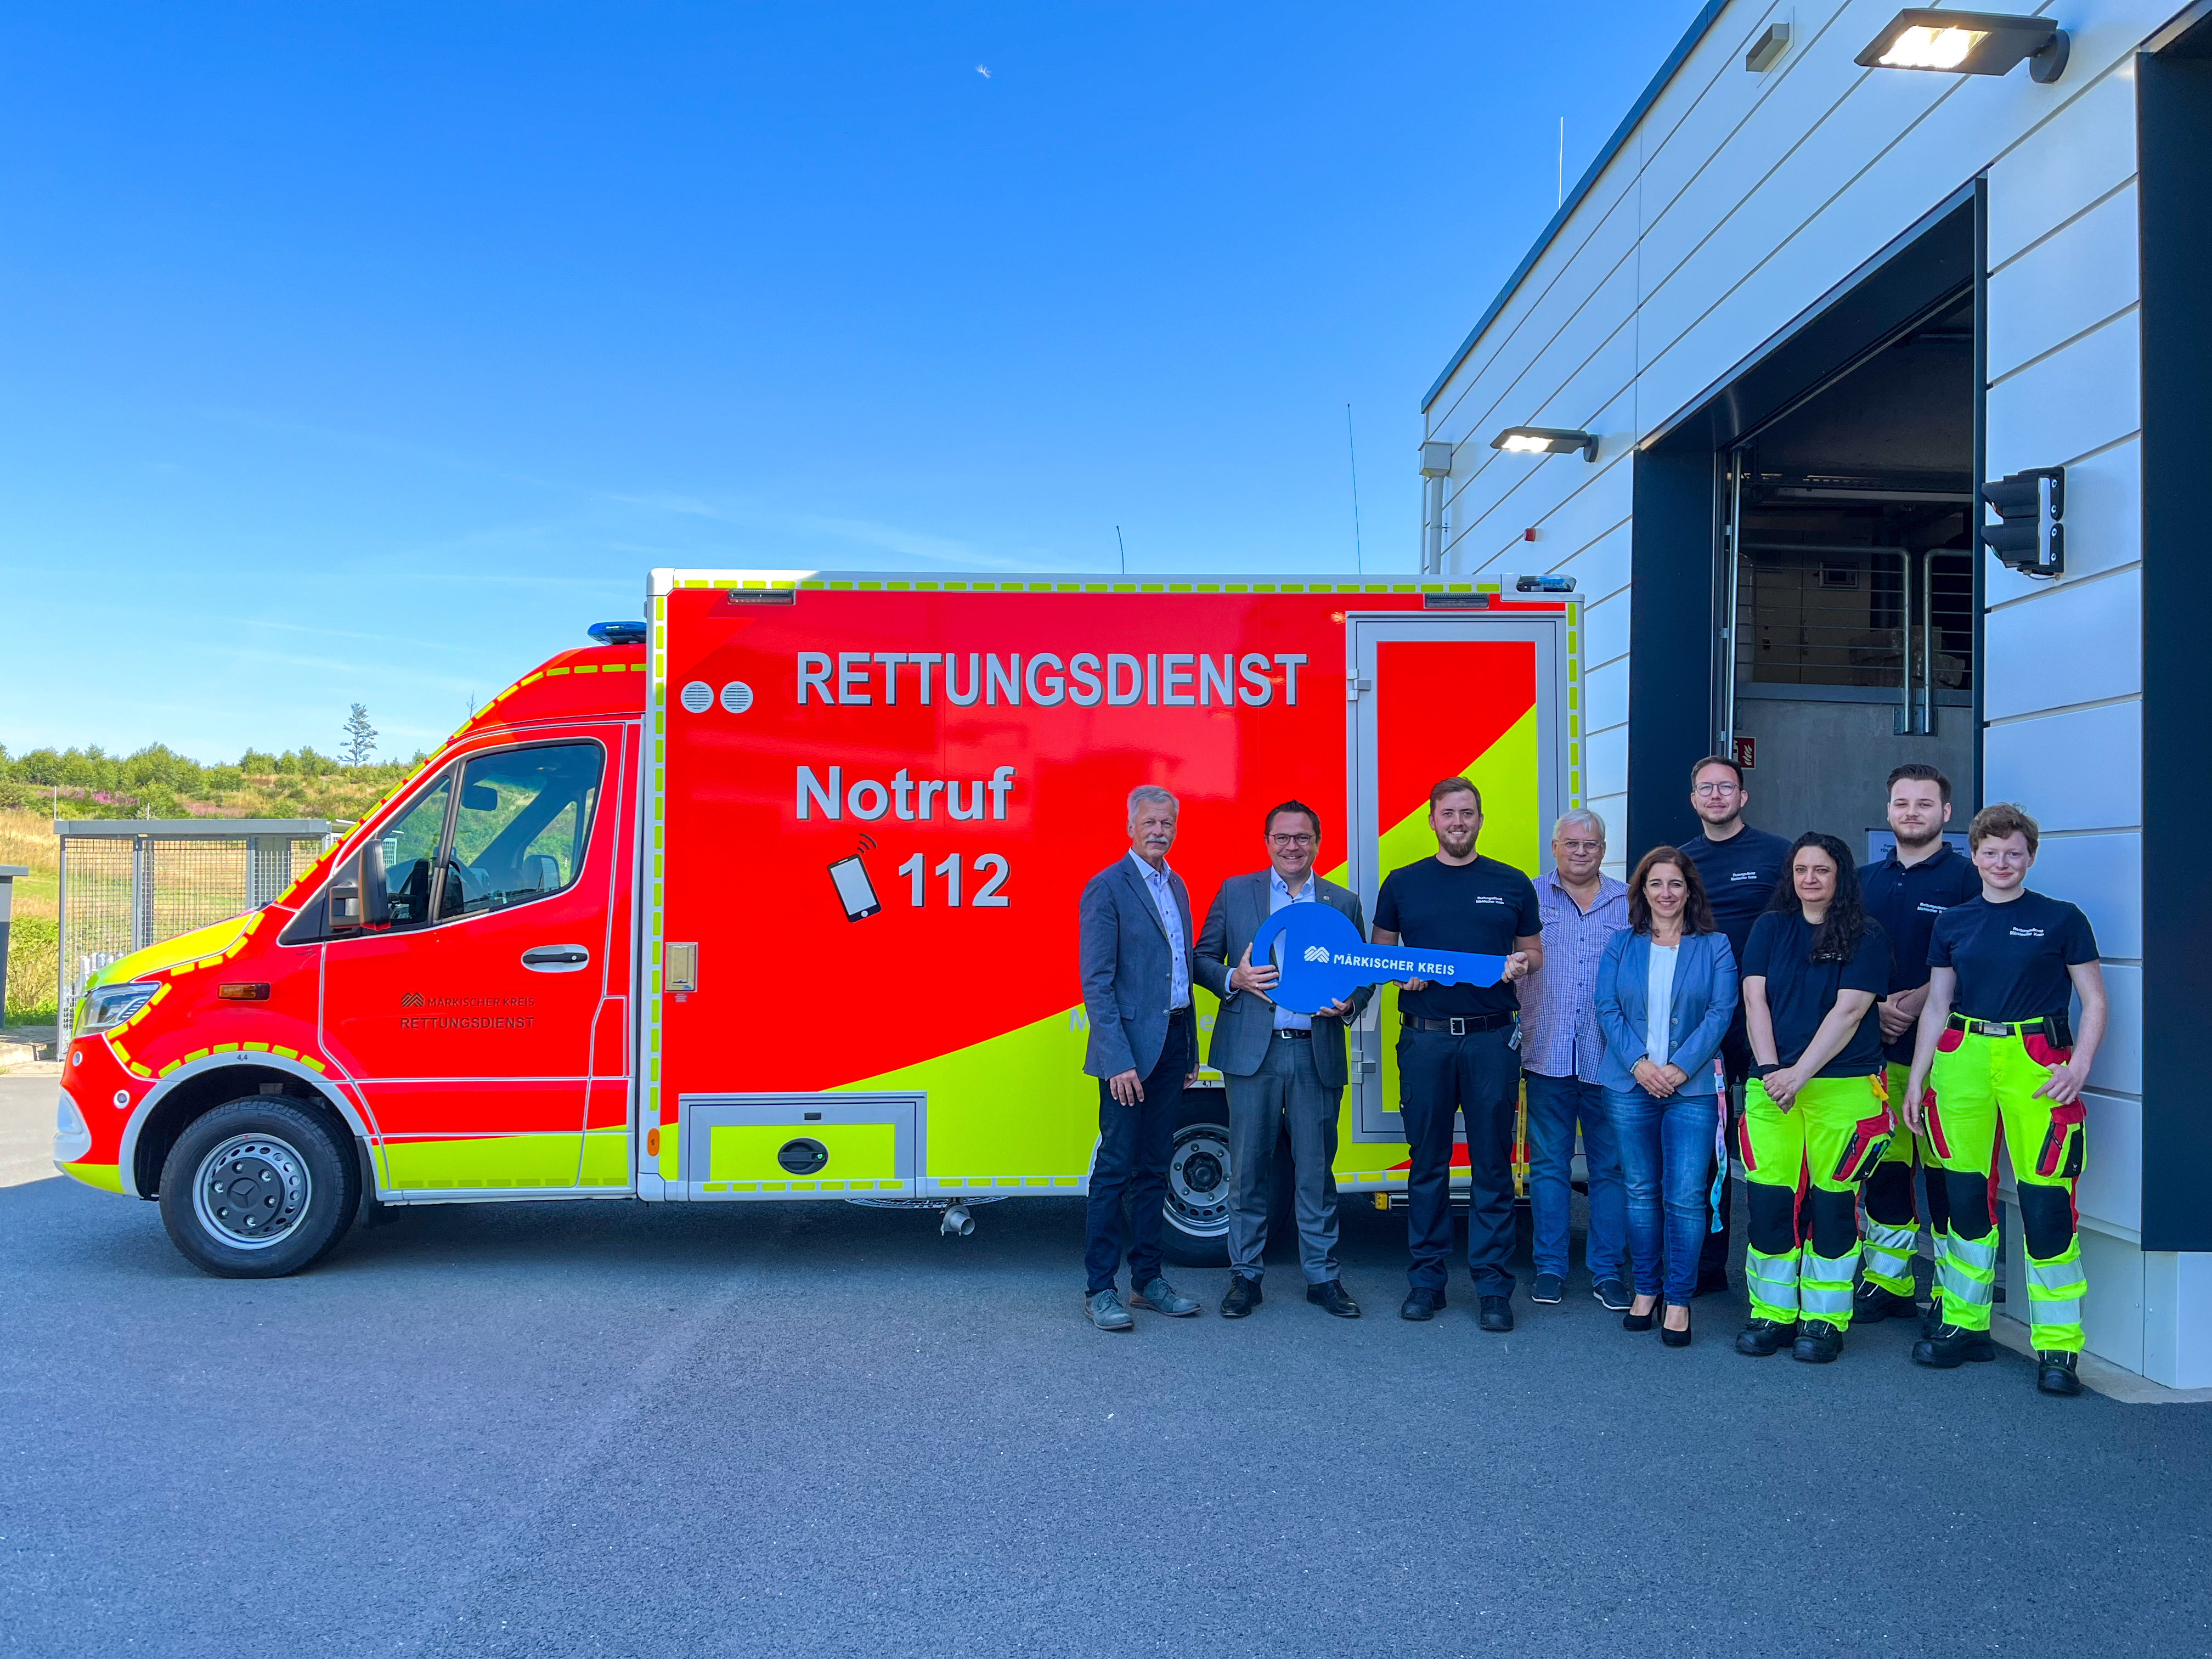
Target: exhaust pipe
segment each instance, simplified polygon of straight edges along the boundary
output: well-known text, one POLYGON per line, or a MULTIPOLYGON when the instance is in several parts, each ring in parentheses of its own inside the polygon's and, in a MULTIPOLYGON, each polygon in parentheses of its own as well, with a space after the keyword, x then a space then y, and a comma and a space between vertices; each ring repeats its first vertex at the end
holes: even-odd
POLYGON ((945 1211, 941 1226, 941 1236, 964 1237, 973 1234, 974 1222, 966 1205, 955 1203, 945 1211))

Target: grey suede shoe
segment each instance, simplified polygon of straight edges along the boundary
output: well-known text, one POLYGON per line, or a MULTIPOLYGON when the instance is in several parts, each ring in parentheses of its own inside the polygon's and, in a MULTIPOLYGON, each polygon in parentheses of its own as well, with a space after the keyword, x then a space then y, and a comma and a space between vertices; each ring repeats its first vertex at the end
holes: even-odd
POLYGON ((1167 1316, 1180 1317, 1194 1316, 1202 1310, 1200 1302, 1178 1291, 1162 1276, 1157 1275, 1142 1285, 1133 1288, 1130 1301, 1133 1307, 1158 1312, 1167 1316))
POLYGON ((1134 1328, 1134 1319, 1121 1303, 1115 1290, 1109 1288, 1086 1297, 1085 1305, 1086 1313, 1091 1322, 1103 1332, 1128 1332, 1134 1328))

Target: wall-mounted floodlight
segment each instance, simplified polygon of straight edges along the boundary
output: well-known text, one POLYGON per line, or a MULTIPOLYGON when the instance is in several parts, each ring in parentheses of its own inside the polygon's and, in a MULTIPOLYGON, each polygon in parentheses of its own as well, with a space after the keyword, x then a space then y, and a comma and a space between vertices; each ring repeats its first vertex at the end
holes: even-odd
POLYGON ((1910 9, 1901 11, 1855 59, 1859 65, 2002 76, 2026 60, 2033 81, 2045 85, 2057 81, 2066 66, 2069 37, 2048 18, 1934 9, 1910 9))
POLYGON ((1516 427, 1505 429, 1492 440, 1492 448, 1515 453, 1547 454, 1581 452, 1586 461, 1595 462, 1599 447, 1599 437, 1584 431, 1532 427, 1516 427))

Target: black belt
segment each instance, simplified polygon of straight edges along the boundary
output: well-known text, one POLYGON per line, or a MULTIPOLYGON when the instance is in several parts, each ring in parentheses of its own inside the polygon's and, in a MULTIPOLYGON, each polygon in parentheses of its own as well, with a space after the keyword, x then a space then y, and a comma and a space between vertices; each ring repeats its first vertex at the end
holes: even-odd
POLYGON ((1273 1028, 1273 1039, 1278 1041, 1310 1040, 1312 1035, 1310 1028, 1273 1028))
POLYGON ((2045 1016, 2019 1022, 1985 1021, 1954 1012, 1947 1020, 1948 1029, 2000 1039, 2013 1035, 2039 1034, 2053 1041, 2058 1047, 2071 1047, 2070 1043, 2061 1041, 2057 1027, 2059 1016, 2045 1016))
POLYGON ((1475 1016, 1454 1017, 1445 1019, 1429 1019, 1409 1014, 1401 1014, 1401 1020, 1406 1028, 1425 1032, 1445 1033, 1456 1036, 1501 1029, 1513 1023, 1517 1016, 1510 1011, 1475 1016))

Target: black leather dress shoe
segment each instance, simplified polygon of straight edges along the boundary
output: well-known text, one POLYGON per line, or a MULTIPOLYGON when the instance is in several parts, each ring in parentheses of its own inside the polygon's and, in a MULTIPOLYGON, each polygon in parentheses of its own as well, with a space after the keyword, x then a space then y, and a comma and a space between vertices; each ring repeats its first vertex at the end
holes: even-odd
POLYGON ((1246 1316, 1263 1301, 1260 1281, 1244 1275, 1234 1274, 1231 1286, 1220 1303, 1220 1315, 1225 1318, 1239 1318, 1246 1316))
POLYGON ((1401 1318, 1409 1321, 1427 1321, 1433 1318, 1437 1311, 1446 1305, 1446 1293, 1441 1289, 1417 1286, 1410 1291, 1401 1306, 1401 1318))
POLYGON ((1515 1321, 1509 1297, 1504 1296, 1485 1296, 1479 1298, 1479 1322, 1480 1328, 1487 1332, 1505 1333, 1515 1329, 1515 1321))
POLYGON ((2039 1391, 2059 1395, 2076 1395, 2082 1390, 2077 1370, 2078 1354, 2067 1351, 2036 1351, 2039 1391))
POLYGON ((1362 1312, 1358 1304, 1343 1288, 1340 1280, 1333 1279, 1308 1285, 1306 1292, 1306 1300, 1323 1308, 1333 1316, 1342 1318, 1359 1318, 1362 1312))

